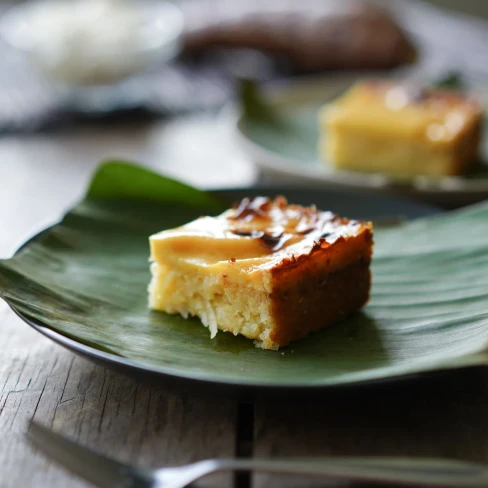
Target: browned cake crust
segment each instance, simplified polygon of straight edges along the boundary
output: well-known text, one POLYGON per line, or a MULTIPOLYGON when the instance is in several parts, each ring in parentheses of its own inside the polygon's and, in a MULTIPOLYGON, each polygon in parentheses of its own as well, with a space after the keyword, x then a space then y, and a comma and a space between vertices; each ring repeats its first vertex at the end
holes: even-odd
POLYGON ((475 121, 472 130, 464 138, 460 138, 453 149, 453 156, 452 165, 448 174, 452 176, 461 175, 467 173, 473 169, 477 163, 478 149, 480 145, 482 135, 483 123, 483 119, 481 118, 475 121))
POLYGON ((292 286, 287 287, 278 285, 272 296, 272 312, 275 318, 277 325, 270 335, 270 339, 281 346, 286 345, 292 341, 306 336, 311 332, 319 330, 345 318, 365 305, 369 299, 371 276, 369 268, 370 259, 362 258, 355 263, 333 273, 321 272, 311 275, 292 286))
MULTIPOLYGON (((370 231, 362 233, 357 258, 344 267, 334 271, 330 271, 332 259, 329 250, 318 243, 309 255, 303 255, 299 259, 283 262, 271 271, 273 280, 272 312, 277 324, 269 338, 282 346, 294 340, 304 337, 313 331, 321 329, 343 319, 366 304, 369 299, 371 280, 370 264, 372 255, 373 237, 370 231)), ((340 238, 334 245, 338 247, 348 245, 345 238, 340 238)))
MULTIPOLYGON (((337 263, 333 263, 334 255, 326 238, 318 238, 310 252, 284 260, 270 270, 272 279, 271 308, 275 325, 269 339, 283 347, 292 341, 306 336, 311 332, 319 330, 345 318, 365 305, 369 299, 371 280, 370 265, 372 253, 373 238, 369 228, 357 238, 362 242, 356 244, 359 250, 357 256, 337 270, 337 263)), ((304 230, 304 234, 314 229, 320 212, 313 208, 287 204, 286 199, 279 197, 273 201, 268 199, 246 199, 236 205, 235 220, 252 218, 252 220, 266 220, 274 207, 294 209, 304 218, 312 224, 310 228, 304 230)), ((349 245, 346 238, 342 237, 332 244, 336 251, 349 245)), ((347 224, 350 220, 334 216, 335 220, 347 224)), ((269 232, 265 231, 261 239, 269 237, 269 232)))

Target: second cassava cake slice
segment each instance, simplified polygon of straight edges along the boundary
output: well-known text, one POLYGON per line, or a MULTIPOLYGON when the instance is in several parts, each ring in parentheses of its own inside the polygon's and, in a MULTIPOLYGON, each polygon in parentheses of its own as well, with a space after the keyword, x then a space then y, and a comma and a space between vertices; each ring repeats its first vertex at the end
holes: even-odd
POLYGON ((468 172, 476 161, 482 130, 483 116, 480 103, 464 94, 450 90, 440 89, 427 89, 405 83, 381 81, 365 81, 356 84, 340 97, 325 106, 320 113, 321 136, 319 145, 321 157, 325 163, 344 170, 385 173, 405 177, 424 175, 460 175, 468 172))
POLYGON ((360 308, 368 301, 371 281, 370 266, 373 239, 371 223, 348 220, 312 207, 289 205, 283 197, 274 198, 256 197, 245 199, 218 217, 202 217, 181 227, 161 232, 150 237, 152 282, 149 287, 149 304, 152 309, 189 316, 198 316, 214 337, 218 330, 241 334, 255 341, 256 346, 266 349, 276 349, 344 318, 360 308))

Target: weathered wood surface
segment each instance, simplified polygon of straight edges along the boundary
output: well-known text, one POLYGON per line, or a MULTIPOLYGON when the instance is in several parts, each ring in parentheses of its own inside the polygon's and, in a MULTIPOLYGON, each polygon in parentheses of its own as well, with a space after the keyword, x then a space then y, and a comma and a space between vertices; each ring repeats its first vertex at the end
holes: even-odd
MULTIPOLYGON (((234 455, 235 407, 234 403, 203 399, 171 393, 161 388, 145 386, 131 379, 104 369, 74 355, 44 338, 24 324, 2 305, 0 316, 0 335, 2 347, 0 363, 0 487, 80 487, 89 485, 74 480, 65 472, 34 451, 25 437, 28 419, 33 418, 83 443, 122 460, 144 466, 158 466, 182 464, 211 456, 234 455)), ((230 486, 231 480, 229 474, 207 479, 208 486, 230 486)))
MULTIPOLYGON (((43 337, 24 324, 1 301, 0 309, 0 487, 39 488, 85 486, 32 450, 24 435, 29 419, 34 418, 75 439, 120 459, 147 466, 174 465, 213 456, 233 456, 235 449, 235 404, 170 393, 161 388, 148 387, 79 358, 43 337)), ((0 139, 0 257, 6 257, 29 235, 48 222, 57 220, 69 205, 81 197, 92 172, 100 159, 111 156, 141 161, 149 166, 200 186, 236 186, 250 184, 255 171, 234 152, 229 155, 227 141, 215 126, 196 119, 188 122, 157 125, 145 128, 128 128, 103 131, 86 130, 49 136, 7 137, 0 139), (234 172, 224 171, 231 164, 234 172)), ((203 482, 210 486, 231 486, 232 475, 218 475, 203 482)))
MULTIPOLYGON (((255 413, 254 455, 266 457, 287 456, 311 456, 332 455, 438 457, 460 459, 488 464, 488 374, 479 372, 457 374, 418 383, 406 383, 332 394, 320 404, 301 405, 256 405, 255 413)), ((285 488, 299 486, 303 488, 326 486, 322 480, 291 477, 268 476, 259 474, 254 477, 253 488, 285 488)))

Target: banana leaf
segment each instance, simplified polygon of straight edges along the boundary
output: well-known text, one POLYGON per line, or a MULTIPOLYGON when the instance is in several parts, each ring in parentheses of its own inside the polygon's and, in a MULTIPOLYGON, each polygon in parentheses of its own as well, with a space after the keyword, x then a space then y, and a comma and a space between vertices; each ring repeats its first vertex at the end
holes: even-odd
POLYGON ((347 320, 277 351, 256 350, 251 340, 221 332, 211 341, 208 330, 198 320, 152 311, 147 308, 147 286, 150 279, 148 257, 148 235, 178 225, 204 214, 217 215, 229 203, 214 196, 129 164, 113 161, 102 166, 95 175, 85 200, 68 212, 61 222, 35 238, 11 259, 0 261, 0 296, 19 312, 72 339, 160 372, 216 382, 249 385, 306 386, 314 387, 362 382, 441 370, 488 365, 488 203, 391 227, 379 227, 375 233, 372 299, 365 309, 347 320))

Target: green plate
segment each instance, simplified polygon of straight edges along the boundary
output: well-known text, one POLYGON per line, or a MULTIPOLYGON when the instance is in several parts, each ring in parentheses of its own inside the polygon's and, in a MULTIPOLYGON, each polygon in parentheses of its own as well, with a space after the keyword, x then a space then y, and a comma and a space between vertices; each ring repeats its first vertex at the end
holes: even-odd
MULTIPOLYGON (((321 106, 335 98, 360 79, 375 78, 378 74, 348 73, 323 77, 311 77, 267 85, 260 93, 252 93, 250 98, 243 100, 245 109, 236 116, 237 138, 240 145, 259 167, 274 176, 292 177, 293 181, 329 187, 372 190, 385 193, 419 198, 434 203, 464 204, 477 202, 488 197, 488 148, 488 134, 485 134, 482 144, 481 159, 472 173, 462 177, 443 177, 421 176, 409 179, 394 177, 381 173, 366 173, 338 170, 321 162, 318 156, 318 112, 321 106)), ((469 90, 479 99, 486 101, 486 88, 469 86, 469 90)))
POLYGON ((249 194, 264 193, 264 189, 205 193, 137 167, 121 163, 111 163, 101 167, 95 176, 86 199, 70 211, 61 222, 29 241, 12 259, 0 261, 0 296, 23 318, 45 334, 72 350, 113 367, 210 391, 217 389, 229 396, 281 392, 302 394, 345 385, 358 385, 474 366, 486 366, 488 359, 488 205, 484 204, 457 213, 436 215, 409 223, 398 223, 398 217, 418 217, 438 213, 435 208, 380 196, 357 195, 351 192, 281 189, 289 199, 298 203, 318 205, 358 219, 371 218, 376 221, 373 299, 364 310, 345 321, 290 345, 277 352, 256 349, 251 340, 220 332, 213 341, 198 319, 185 320, 181 317, 148 310, 146 289, 150 278, 148 266, 148 236, 157 231, 175 226, 204 214, 217 214, 233 200, 249 194))

